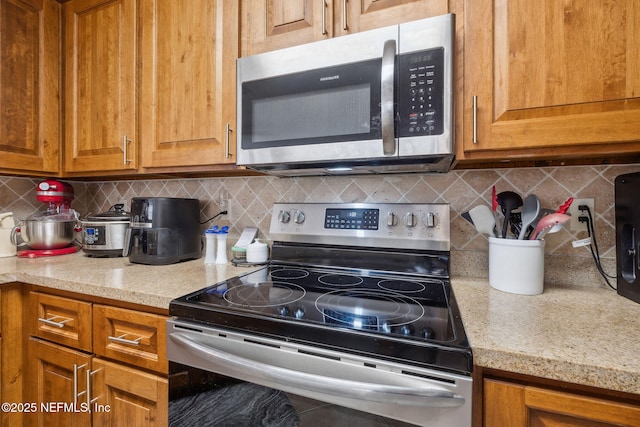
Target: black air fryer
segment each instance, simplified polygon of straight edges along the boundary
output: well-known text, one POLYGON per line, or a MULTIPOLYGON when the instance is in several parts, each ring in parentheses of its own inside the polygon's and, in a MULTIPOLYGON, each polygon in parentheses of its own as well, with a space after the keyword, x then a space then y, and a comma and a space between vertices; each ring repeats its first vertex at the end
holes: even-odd
POLYGON ((640 173, 633 173, 618 176, 615 180, 615 200, 616 234, 617 280, 617 291, 620 295, 640 303, 640 173))
POLYGON ((148 198, 132 198, 131 203, 131 222, 125 238, 125 246, 123 250, 123 256, 128 256, 132 263, 155 265, 164 265, 201 257, 202 245, 199 218, 200 207, 198 199, 174 198, 150 197, 148 198))

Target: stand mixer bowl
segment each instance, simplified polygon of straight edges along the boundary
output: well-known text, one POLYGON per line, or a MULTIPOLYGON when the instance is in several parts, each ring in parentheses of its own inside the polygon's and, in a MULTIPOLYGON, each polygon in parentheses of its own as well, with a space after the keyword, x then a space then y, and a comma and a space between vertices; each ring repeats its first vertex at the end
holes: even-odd
POLYGON ((48 250, 64 248, 73 244, 75 237, 76 220, 57 220, 27 219, 17 230, 25 243, 33 249, 40 250, 48 250))

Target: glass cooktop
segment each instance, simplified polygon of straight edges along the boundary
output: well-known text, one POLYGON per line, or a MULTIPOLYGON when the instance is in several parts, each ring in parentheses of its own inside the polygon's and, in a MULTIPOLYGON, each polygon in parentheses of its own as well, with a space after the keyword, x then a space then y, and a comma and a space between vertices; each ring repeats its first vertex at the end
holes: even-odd
POLYGON ((214 285, 186 298, 188 302, 203 304, 215 310, 228 310, 242 312, 257 316, 265 316, 390 335, 396 335, 404 338, 449 341, 455 338, 449 319, 448 299, 443 281, 390 275, 369 275, 351 271, 283 266, 275 266, 264 268, 214 285))
POLYGON ((435 366, 459 372, 471 372, 471 352, 448 281, 409 275, 320 267, 301 267, 275 264, 226 280, 172 301, 170 308, 171 315, 197 323, 207 324, 250 332, 265 336, 397 360, 408 361, 427 366, 435 366))

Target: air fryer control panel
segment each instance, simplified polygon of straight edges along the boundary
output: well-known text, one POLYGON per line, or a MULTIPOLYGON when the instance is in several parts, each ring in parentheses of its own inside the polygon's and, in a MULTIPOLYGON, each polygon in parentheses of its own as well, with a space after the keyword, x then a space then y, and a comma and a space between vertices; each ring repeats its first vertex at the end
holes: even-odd
POLYGON ((432 135, 441 135, 444 131, 444 48, 436 48, 427 50, 400 55, 398 59, 398 82, 397 95, 399 100, 398 105, 398 137, 406 137, 432 135))

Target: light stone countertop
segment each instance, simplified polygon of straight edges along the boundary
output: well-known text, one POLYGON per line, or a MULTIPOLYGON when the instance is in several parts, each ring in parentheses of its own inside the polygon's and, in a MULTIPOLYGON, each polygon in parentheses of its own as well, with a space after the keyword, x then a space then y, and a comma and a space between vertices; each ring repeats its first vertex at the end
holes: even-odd
POLYGON ((455 296, 460 308, 465 329, 473 350, 474 364, 481 366, 636 394, 640 394, 640 304, 620 296, 611 289, 588 287, 557 287, 545 285, 543 294, 532 296, 512 294, 490 288, 487 279, 453 278, 452 282, 455 296))
MULTIPOLYGON (((545 285, 544 294, 533 296, 510 294, 490 288, 487 280, 453 276, 452 284, 472 350, 475 365, 626 392, 640 394, 640 304, 619 296, 613 290, 590 287, 558 287, 545 285)), ((253 268, 226 266, 205 266, 202 259, 164 266, 149 266, 131 263, 125 258, 90 258, 80 252, 72 255, 32 259, 0 258, 0 283, 18 281, 58 289, 167 309, 171 300, 236 275, 251 272, 253 268)))
POLYGON ((130 263, 128 258, 94 258, 86 256, 82 251, 74 254, 30 259, 24 258, 0 258, 0 283, 16 281, 94 296, 107 298, 164 309, 168 309, 171 300, 234 276, 255 270, 255 268, 235 267, 231 264, 207 266, 201 259, 174 264, 154 266, 130 263))

